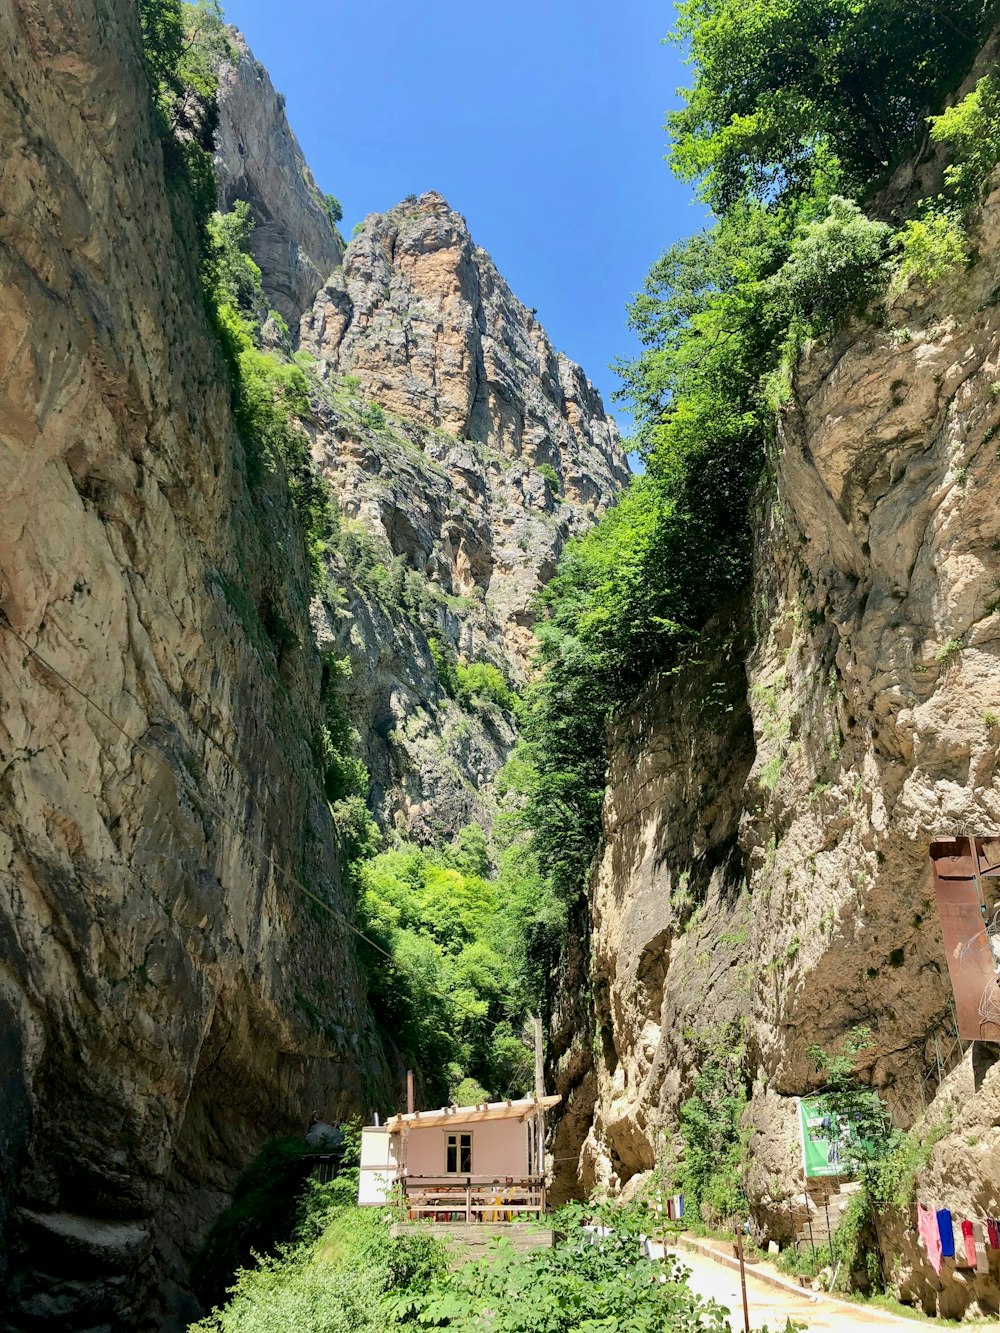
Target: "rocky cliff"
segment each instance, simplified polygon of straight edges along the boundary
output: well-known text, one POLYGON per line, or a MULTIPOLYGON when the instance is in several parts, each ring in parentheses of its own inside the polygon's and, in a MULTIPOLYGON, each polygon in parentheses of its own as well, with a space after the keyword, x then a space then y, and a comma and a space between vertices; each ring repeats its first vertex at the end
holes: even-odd
POLYGON ((331 650, 354 665, 347 699, 373 779, 372 802, 382 823, 426 840, 491 817, 490 783, 513 742, 510 711, 486 697, 455 698, 447 667, 487 661, 516 686, 530 639, 530 600, 567 538, 609 502, 626 473, 616 433, 581 371, 559 356, 439 196, 429 195, 369 222, 345 253, 266 76, 237 37, 235 62, 222 71, 216 162, 222 207, 246 198, 256 223, 252 243, 273 310, 264 333, 279 357, 297 357, 310 385, 306 430, 316 462, 339 498, 340 534, 329 554, 325 597, 312 600, 302 533, 281 470, 252 481, 233 421, 225 366, 204 314, 188 200, 151 117, 133 7, 117 0, 65 9, 15 0, 1 9, 0 119, 9 162, 0 185, 0 761, 0 1155, 1 1303, 12 1328, 144 1328, 190 1313, 185 1266, 237 1175, 266 1137, 299 1128, 316 1105, 332 1118, 394 1100, 382 1040, 373 1028, 355 958, 343 852, 315 759, 331 650))
MULTIPOLYGON (((860 1077, 879 1090, 898 1125, 942 1134, 916 1184, 917 1198, 977 1219, 1000 1209, 997 1048, 980 1042, 964 1053, 955 1040, 946 963, 933 897, 927 850, 934 839, 1000 831, 1000 524, 996 502, 1000 421, 997 283, 1000 195, 994 193, 983 208, 976 261, 929 292, 911 288, 895 299, 886 325, 866 323, 806 352, 780 423, 772 476, 758 516, 754 584, 748 603, 707 634, 703 661, 686 673, 653 683, 613 725, 603 841, 591 884, 595 1070, 567 1048, 562 1086, 581 1107, 595 1106, 576 1165, 577 1181, 634 1190, 655 1164, 676 1159, 679 1109, 710 1040, 741 1031, 750 1096, 749 1192, 759 1236, 787 1239, 790 1200, 803 1201, 795 1097, 816 1088, 820 1076, 810 1046, 836 1052, 858 1028, 871 1031, 857 1062, 860 1077)), ((946 1272, 939 1282, 916 1247, 915 1214, 903 1211, 893 1233, 882 1235, 885 1265, 906 1297, 947 1314, 996 1310, 1000 1289, 995 1256, 989 1275, 946 1272)))
POLYGON ((371 595, 371 578, 358 580, 348 619, 334 635, 355 665, 351 699, 375 782, 375 806, 384 822, 414 829, 423 837, 491 818, 490 781, 508 754, 513 737, 510 720, 488 705, 463 709, 448 698, 435 673, 429 641, 467 662, 490 662, 519 688, 531 649, 532 599, 552 572, 565 541, 594 522, 622 487, 628 472, 616 428, 581 369, 556 352, 532 314, 515 298, 486 253, 474 246, 465 222, 438 194, 428 193, 368 219, 301 322, 301 347, 310 357, 317 406, 312 431, 314 460, 333 488, 346 523, 364 530, 374 564, 395 569, 395 578, 383 582, 381 600, 371 595), (422 582, 426 600, 421 615, 400 614, 398 592, 404 573, 422 582))
POLYGON ((335 1114, 359 1107, 384 1075, 347 929, 338 844, 309 746, 318 711, 319 655, 306 637, 282 654, 255 628, 269 605, 291 623, 306 621, 308 578, 282 491, 254 500, 247 489, 222 360, 205 321, 183 199, 173 198, 152 122, 131 7, 81 5, 69 11, 18 4, 4 8, 0 115, 11 168, 3 178, 0 589, 0 876, 0 1009, 3 1035, 2 1196, 8 1204, 10 1318, 35 1326, 142 1326, 172 1289, 161 1286, 263 1138, 301 1124, 315 1103, 335 1114))

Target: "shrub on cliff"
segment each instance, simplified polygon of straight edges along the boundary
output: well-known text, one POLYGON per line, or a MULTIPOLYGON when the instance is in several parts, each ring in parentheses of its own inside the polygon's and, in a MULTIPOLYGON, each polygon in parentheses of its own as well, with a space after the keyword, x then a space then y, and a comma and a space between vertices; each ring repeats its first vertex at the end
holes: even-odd
POLYGON ((276 1139, 266 1144, 236 1183, 230 1205, 214 1221, 192 1267, 192 1285, 203 1306, 212 1306, 222 1301, 239 1269, 252 1263, 255 1257, 272 1254, 282 1245, 291 1241, 295 1233, 309 1168, 306 1155, 309 1150, 305 1137, 276 1139))

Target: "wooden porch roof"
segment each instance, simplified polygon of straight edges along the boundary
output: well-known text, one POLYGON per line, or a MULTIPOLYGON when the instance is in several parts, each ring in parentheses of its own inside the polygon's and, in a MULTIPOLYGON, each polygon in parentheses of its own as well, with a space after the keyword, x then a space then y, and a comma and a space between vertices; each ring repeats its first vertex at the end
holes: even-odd
POLYGON ((555 1106, 561 1101, 561 1095, 550 1095, 539 1098, 535 1097, 481 1104, 468 1107, 451 1107, 396 1115, 387 1119, 385 1128, 393 1132, 397 1132, 408 1129, 480 1123, 485 1121, 509 1119, 522 1119, 555 1106))

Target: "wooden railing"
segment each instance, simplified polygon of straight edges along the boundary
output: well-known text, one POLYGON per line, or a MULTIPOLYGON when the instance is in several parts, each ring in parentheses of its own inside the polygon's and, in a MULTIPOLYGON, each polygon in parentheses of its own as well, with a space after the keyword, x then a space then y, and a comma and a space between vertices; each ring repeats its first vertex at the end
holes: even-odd
POLYGON ((467 1223, 496 1223, 513 1222, 543 1215, 546 1207, 544 1181, 539 1179, 504 1180, 482 1177, 420 1177, 408 1176, 399 1180, 405 1196, 407 1210, 412 1220, 463 1221, 467 1223))

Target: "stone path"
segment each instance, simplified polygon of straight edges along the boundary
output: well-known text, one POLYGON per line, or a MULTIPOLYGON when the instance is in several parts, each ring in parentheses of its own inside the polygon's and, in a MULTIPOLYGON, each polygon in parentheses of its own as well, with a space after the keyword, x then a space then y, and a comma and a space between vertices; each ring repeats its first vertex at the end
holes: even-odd
MULTIPOLYGON (((788 1317, 805 1325, 810 1333, 845 1333, 849 1330, 907 1328, 916 1333, 921 1323, 873 1308, 857 1307, 800 1289, 781 1289, 765 1281, 753 1271, 755 1266, 747 1265, 747 1289, 751 1331, 768 1324, 771 1333, 782 1333, 788 1317)), ((739 1273, 726 1266, 722 1256, 714 1257, 685 1247, 672 1250, 686 1267, 691 1270, 690 1285, 701 1296, 715 1300, 729 1309, 734 1333, 744 1333, 739 1273)))

